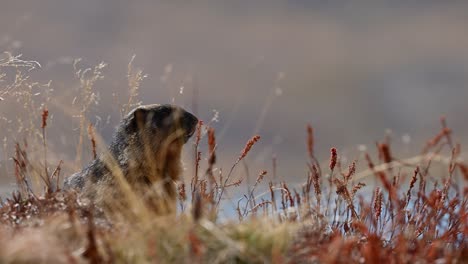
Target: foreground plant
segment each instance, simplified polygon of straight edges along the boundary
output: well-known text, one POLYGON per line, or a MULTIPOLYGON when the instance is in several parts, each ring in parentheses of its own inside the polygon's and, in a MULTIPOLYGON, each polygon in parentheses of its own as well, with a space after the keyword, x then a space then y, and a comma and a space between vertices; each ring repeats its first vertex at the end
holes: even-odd
MULTIPOLYGON (((62 162, 50 162, 47 135, 49 112, 44 106, 42 111, 30 119, 42 117, 41 127, 35 129, 43 155, 39 158, 29 155, 32 144, 27 142, 16 143, 13 158, 17 189, 10 197, 3 200, 0 210, 0 263, 35 262, 82 263, 280 263, 463 263, 468 257, 468 166, 461 158, 461 146, 455 142, 452 131, 442 118, 440 131, 428 141, 421 152, 414 157, 402 159, 393 151, 389 138, 376 144, 377 154, 363 153, 363 160, 352 161, 344 170, 339 149, 333 148, 323 155, 328 161, 321 163, 314 148, 316 142, 312 125, 307 127, 307 154, 305 183, 297 187, 287 182, 276 182, 276 157, 272 171, 261 170, 247 191, 235 198, 227 198, 236 193, 242 193, 247 175, 238 175, 234 173, 238 165, 243 163, 261 137, 255 136, 249 139, 226 175, 221 168, 216 168, 219 148, 214 129, 199 123, 196 130, 194 153, 194 174, 188 182, 180 182, 178 192, 180 210, 177 215, 159 215, 150 209, 139 206, 139 193, 128 192, 129 206, 106 211, 80 199, 73 191, 61 191, 60 184, 62 162), (238 207, 230 219, 222 219, 218 214, 233 204, 238 207), (208 154, 202 153, 199 147, 206 132, 208 154), (42 181, 41 188, 35 188, 34 182, 42 181), (201 164, 201 157, 206 157, 207 165, 201 164), (364 170, 358 168, 361 163, 366 165, 364 170), (369 184, 375 179, 377 183, 374 187, 369 184)), ((80 146, 83 142, 84 127, 88 127, 90 142, 90 155, 96 157, 96 134, 83 117, 90 101, 85 100, 80 121, 80 146)), ((89 82, 85 82, 83 97, 90 99, 93 93, 89 82)), ((136 88, 142 75, 137 71, 130 84, 136 88)), ((135 104, 132 98, 127 105, 135 104)), ((97 76, 101 76, 98 66, 97 76)))

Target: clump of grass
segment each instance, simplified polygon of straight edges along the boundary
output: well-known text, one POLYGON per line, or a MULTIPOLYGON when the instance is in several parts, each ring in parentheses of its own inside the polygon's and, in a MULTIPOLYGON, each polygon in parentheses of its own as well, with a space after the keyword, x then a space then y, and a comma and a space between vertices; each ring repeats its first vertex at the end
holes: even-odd
MULTIPOLYGON (((310 263, 381 263, 436 262, 459 263, 468 258, 467 234, 468 226, 468 188, 464 187, 468 177, 468 166, 460 159, 461 147, 455 141, 445 119, 441 119, 441 128, 416 157, 401 159, 392 150, 389 138, 376 145, 378 157, 365 152, 364 159, 351 162, 347 169, 342 169, 339 151, 332 146, 326 162, 320 163, 314 147, 316 140, 312 126, 306 128, 307 174, 303 185, 295 186, 287 182, 276 182, 276 158, 273 158, 273 171, 260 170, 255 181, 237 203, 238 220, 221 221, 218 215, 228 202, 226 193, 233 191, 239 192, 243 177, 232 179, 234 170, 261 139, 257 135, 248 140, 226 176, 214 167, 219 159, 215 130, 199 122, 194 140, 194 173, 188 182, 181 182, 178 187, 180 211, 176 214, 160 215, 143 205, 141 195, 131 190, 117 170, 115 175, 121 188, 125 189, 126 206, 116 203, 115 207, 105 211, 80 198, 76 192, 59 190, 62 161, 54 168, 49 160, 47 135, 48 123, 51 113, 44 106, 31 113, 32 124, 42 124, 32 129, 39 132, 42 155, 37 158, 29 155, 31 143, 17 143, 13 154, 17 191, 3 201, 0 210, 0 262, 10 263, 19 261, 113 263, 119 262, 130 263, 310 263), (204 129, 206 129, 208 154, 200 152, 204 129), (40 178, 43 189, 34 189, 31 183, 36 178, 40 178), (371 189, 363 181, 374 178, 378 181, 371 189), (368 165, 366 169, 358 171, 359 161, 368 165), (201 156, 207 157, 207 164, 201 164, 201 156), (266 185, 266 191, 261 190, 260 185, 266 185)), ((102 76, 103 63, 92 70, 77 70, 81 85, 79 137, 83 138, 84 128, 88 127, 90 146, 89 156, 96 157, 99 142, 94 130, 85 117, 95 97, 92 87, 102 76)), ((135 72, 129 63, 128 73, 131 96, 124 109, 136 104, 139 83, 144 76, 139 70, 135 72)), ((21 90, 25 82, 17 84, 15 90, 21 90)), ((21 96, 12 93, 12 89, 7 90, 10 96, 21 96)), ((78 146, 85 145, 81 138, 78 146)))

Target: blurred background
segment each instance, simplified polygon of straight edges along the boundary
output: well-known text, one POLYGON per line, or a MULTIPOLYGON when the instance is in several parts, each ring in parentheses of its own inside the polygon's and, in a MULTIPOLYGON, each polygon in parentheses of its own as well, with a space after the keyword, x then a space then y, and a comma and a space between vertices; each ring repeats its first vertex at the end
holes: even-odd
MULTIPOLYGON (((262 138, 249 154, 245 164, 254 179, 261 168, 271 171, 273 156, 277 161, 277 177, 288 180, 292 185, 305 181, 307 156, 306 139, 306 124, 314 126, 316 156, 326 164, 330 147, 337 147, 345 164, 359 157, 362 150, 374 151, 376 142, 391 134, 395 155, 403 158, 417 155, 425 142, 439 131, 439 117, 445 115, 457 141, 467 146, 468 140, 468 29, 468 4, 464 1, 364 1, 280 0, 194 1, 48 0, 3 1, 0 5, 0 52, 22 55, 21 59, 37 61, 42 67, 31 70, 23 69, 30 81, 42 84, 33 87, 33 107, 39 113, 32 122, 40 129, 40 110, 45 103, 50 112, 48 130, 49 158, 52 165, 64 159, 63 176, 68 175, 91 159, 89 144, 85 142, 81 161, 77 162, 76 147, 79 141, 79 103, 76 98, 82 88, 74 72, 106 62, 107 66, 101 70, 104 77, 93 85, 97 102, 91 105, 86 117, 106 142, 110 141, 114 128, 120 120, 120 104, 128 101, 129 92, 127 74, 128 64, 134 54, 133 66, 148 76, 142 81, 137 99, 144 103, 173 103, 184 106, 217 130, 218 167, 228 170, 249 138, 258 133, 262 138)), ((3 95, 0 104, 3 147, 0 156, 2 167, 2 194, 12 190, 14 179, 12 156, 14 143, 27 137, 17 128, 25 124, 22 112, 32 113, 12 92, 3 95)), ((7 73, 0 85, 0 91, 14 81, 16 69, 5 67, 0 70, 7 73)), ((190 177, 193 161, 191 145, 185 154, 186 176, 190 177)), ((235 179, 245 174, 245 166, 238 167, 235 179)))

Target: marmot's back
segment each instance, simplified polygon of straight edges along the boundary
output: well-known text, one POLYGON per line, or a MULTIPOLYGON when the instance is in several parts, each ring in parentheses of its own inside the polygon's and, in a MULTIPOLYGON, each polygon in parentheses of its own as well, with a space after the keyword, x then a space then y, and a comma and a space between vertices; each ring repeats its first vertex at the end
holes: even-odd
POLYGON ((115 133, 107 153, 102 154, 88 166, 80 172, 74 174, 66 180, 64 184, 65 188, 73 188, 81 191, 83 195, 95 200, 109 202, 107 198, 113 199, 119 192, 115 177, 116 169, 123 175, 134 191, 150 199, 154 199, 153 191, 157 191, 163 200, 167 198, 175 201, 175 190, 174 181, 178 179, 181 173, 180 162, 181 151, 183 146, 193 134, 198 120, 190 113, 179 107, 171 105, 145 105, 133 109, 120 123, 115 133), (112 190, 110 195, 108 190, 112 190))

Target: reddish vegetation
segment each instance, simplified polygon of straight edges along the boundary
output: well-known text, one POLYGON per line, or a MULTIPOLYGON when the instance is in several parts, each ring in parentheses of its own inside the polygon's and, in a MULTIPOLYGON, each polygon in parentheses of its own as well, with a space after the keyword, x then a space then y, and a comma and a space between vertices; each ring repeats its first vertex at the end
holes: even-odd
MULTIPOLYGON (((368 170, 363 172, 357 172, 357 161, 353 161, 346 170, 342 170, 337 149, 331 148, 328 174, 323 173, 315 155, 313 131, 311 125, 307 127, 308 174, 306 182, 300 187, 293 187, 284 182, 276 183, 274 178, 269 180, 267 192, 256 196, 257 187, 267 178, 267 171, 261 171, 247 193, 237 203, 237 213, 241 223, 248 225, 261 215, 267 217, 272 229, 280 223, 288 223, 294 231, 293 238, 283 238, 287 246, 283 249, 274 246, 280 241, 270 241, 273 245, 271 250, 254 252, 240 251, 231 260, 246 260, 250 262, 305 263, 317 261, 321 263, 407 263, 420 262, 461 263, 468 258, 468 188, 464 187, 468 178, 468 166, 460 160, 460 146, 453 143, 452 133, 442 118, 442 129, 435 137, 429 140, 416 162, 402 161, 391 152, 389 143, 377 143, 380 164, 373 163, 370 153, 365 153, 368 170), (450 153, 445 175, 438 175, 439 170, 432 169, 445 151, 450 153), (365 178, 374 177, 380 182, 367 196, 361 189, 367 185, 361 182, 365 178)), ((19 230, 33 225, 34 220, 46 219, 60 214, 67 215, 70 228, 87 231, 76 234, 86 245, 78 257, 72 254, 74 245, 65 246, 62 252, 72 264, 79 258, 87 259, 91 263, 110 263, 122 256, 111 241, 124 237, 128 231, 120 230, 97 209, 81 203, 74 193, 60 191, 51 179, 59 180, 61 162, 52 174, 46 169, 38 170, 47 190, 42 196, 33 191, 30 182, 31 165, 27 155, 27 144, 16 144, 15 173, 18 189, 12 196, 4 201, 0 211, 2 228, 11 228, 19 230)), ((208 149, 206 174, 199 175, 201 153, 198 148, 202 137, 202 124, 200 121, 195 138, 195 174, 191 180, 191 200, 187 199, 187 191, 184 183, 179 185, 180 208, 184 211, 187 203, 192 203, 192 217, 197 224, 205 218, 216 223, 216 214, 224 205, 223 196, 228 188, 235 188, 243 183, 243 177, 232 181, 233 172, 237 164, 247 156, 260 137, 255 135, 247 143, 227 175, 223 175, 221 170, 214 176, 216 141, 214 129, 207 128, 208 149)), ((191 223, 185 236, 188 250, 180 253, 197 262, 209 261, 216 250, 223 250, 210 243, 210 237, 205 236, 191 223)), ((141 238, 148 250, 144 251, 147 258, 157 260, 160 252, 156 250, 154 237, 141 238)), ((42 125, 44 137, 47 124, 48 110, 43 110, 42 125)), ((229 237, 230 241, 248 244, 250 240, 240 237, 229 237)), ((94 133, 90 126, 89 131, 95 156, 94 133)), ((41 221, 36 227, 47 225, 48 221, 41 221)), ((217 230, 217 238, 222 237, 217 230)))

